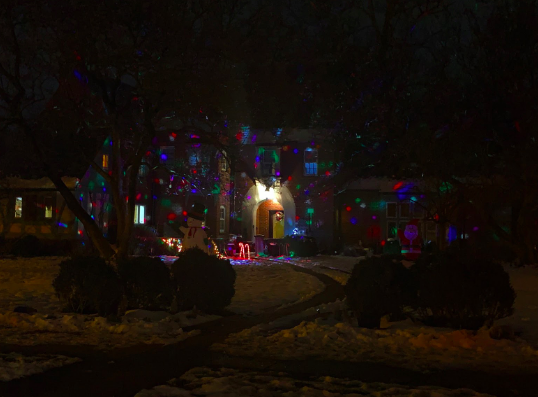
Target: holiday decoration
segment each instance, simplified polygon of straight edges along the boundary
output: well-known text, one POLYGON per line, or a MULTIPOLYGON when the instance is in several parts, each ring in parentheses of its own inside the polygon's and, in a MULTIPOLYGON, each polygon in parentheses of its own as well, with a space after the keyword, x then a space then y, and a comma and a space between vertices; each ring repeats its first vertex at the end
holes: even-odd
POLYGON ((418 225, 419 219, 413 219, 407 223, 404 231, 398 229, 398 236, 400 240, 401 248, 401 252, 407 259, 412 260, 416 260, 420 256, 421 252, 421 238, 419 234, 418 225))
POLYGON ((184 235, 182 243, 183 250, 194 248, 198 248, 202 250, 206 253, 208 253, 208 241, 207 235, 202 225, 204 218, 205 206, 200 203, 194 203, 191 210, 187 216, 187 227, 181 225, 179 229, 184 235))

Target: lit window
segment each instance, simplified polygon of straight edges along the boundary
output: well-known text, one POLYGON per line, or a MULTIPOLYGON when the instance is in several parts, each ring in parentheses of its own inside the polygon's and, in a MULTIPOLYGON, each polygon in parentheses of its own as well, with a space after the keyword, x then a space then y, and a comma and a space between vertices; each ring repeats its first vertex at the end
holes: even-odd
POLYGON ((396 218, 397 216, 397 203, 387 203, 386 208, 386 214, 387 218, 396 218))
POLYGON ((315 149, 307 148, 304 152, 304 174, 308 176, 314 176, 318 174, 318 151, 315 149))
POLYGON ((45 197, 44 202, 44 215, 45 219, 50 219, 52 218, 53 210, 53 197, 45 197))
POLYGON ((22 197, 16 197, 15 206, 15 218, 22 218, 22 204, 23 202, 22 197))
POLYGON ((225 215, 226 211, 224 206, 220 206, 219 227, 220 234, 225 232, 225 215))
POLYGON ((134 223, 137 224, 144 224, 145 222, 145 206, 143 205, 135 205, 134 223))
POLYGON ((108 169, 109 161, 109 156, 107 154, 103 154, 102 159, 102 168, 104 169, 108 169))

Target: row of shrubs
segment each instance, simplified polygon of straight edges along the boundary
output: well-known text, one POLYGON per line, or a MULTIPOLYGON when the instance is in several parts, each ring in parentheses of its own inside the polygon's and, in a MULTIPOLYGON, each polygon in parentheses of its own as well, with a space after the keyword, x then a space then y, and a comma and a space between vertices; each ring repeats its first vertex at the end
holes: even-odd
POLYGON ((99 257, 76 257, 60 262, 60 272, 53 282, 53 286, 58 297, 65 305, 65 311, 80 313, 97 313, 102 316, 117 316, 122 301, 126 309, 171 310, 191 310, 194 306, 205 313, 218 313, 228 306, 235 293, 234 287, 236 276, 235 272, 229 261, 208 255, 196 248, 180 253, 176 261, 171 265, 171 269, 158 258, 140 257, 133 258, 120 262, 114 267, 99 257))
POLYGON ((389 315, 392 320, 409 318, 427 325, 465 329, 477 329, 485 325, 492 325, 493 321, 511 315, 516 294, 510 283, 509 276, 501 265, 475 253, 465 250, 422 255, 409 269, 402 264, 401 255, 387 255, 365 259, 356 265, 345 287, 348 305, 357 317, 359 327, 376 328, 380 326, 381 317, 389 315))
MULTIPOLYGON (((22 257, 51 256, 74 256, 86 254, 92 251, 91 243, 78 240, 54 240, 40 239, 34 235, 26 235, 17 239, 7 239, 0 237, 0 254, 22 257)), ((129 250, 129 255, 150 255, 154 256, 165 255, 177 255, 176 251, 163 243, 154 230, 150 228, 135 227, 133 237, 130 241, 129 250)))

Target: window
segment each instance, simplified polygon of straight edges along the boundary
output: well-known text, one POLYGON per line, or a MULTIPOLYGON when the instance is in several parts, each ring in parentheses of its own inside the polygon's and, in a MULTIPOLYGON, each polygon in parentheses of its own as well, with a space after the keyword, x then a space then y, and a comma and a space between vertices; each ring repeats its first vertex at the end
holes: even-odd
POLYGON ((161 147, 160 161, 162 165, 163 164, 169 165, 172 164, 175 152, 175 147, 171 146, 163 146, 165 147, 161 147))
POLYGON ((242 144, 247 144, 249 143, 250 133, 250 127, 248 126, 243 126, 242 128, 241 126, 241 131, 242 135, 241 140, 242 144))
POLYGON ((140 177, 145 177, 147 175, 148 171, 148 166, 146 165, 140 165, 138 173, 140 177))
POLYGON ((276 169, 276 153, 274 149, 267 149, 263 152, 262 161, 262 175, 267 176, 275 175, 276 169))
POLYGON ((49 196, 44 198, 44 218, 47 219, 51 219, 53 215, 53 197, 52 197, 49 196))
POLYGON ((219 223, 219 231, 220 233, 224 233, 225 231, 225 216, 226 210, 224 206, 220 206, 219 223))
POLYGON ((197 166, 198 162, 198 156, 196 152, 194 152, 190 154, 189 159, 189 165, 193 167, 197 166))
POLYGON ((315 149, 307 148, 304 152, 304 174, 308 176, 316 176, 318 172, 318 151, 315 149))
POLYGON ((37 195, 27 195, 29 196, 25 196, 24 207, 24 220, 27 221, 35 221, 37 220, 38 212, 38 204, 37 195))
POLYGON ((410 204, 408 203, 401 203, 400 206, 400 216, 403 218, 409 218, 410 214, 410 204))
POLYGON ((22 218, 22 205, 23 201, 22 197, 16 197, 15 206, 15 218, 22 218))
POLYGON ((397 203, 387 203, 386 208, 386 214, 387 218, 396 218, 397 216, 397 203))
POLYGON ((388 222, 387 225, 387 238, 393 238, 397 237, 398 228, 396 222, 388 222))
POLYGON ((108 170, 109 160, 109 156, 107 154, 103 154, 102 157, 102 168, 106 170, 107 168, 108 170))
POLYGON ((135 205, 134 223, 137 224, 144 224, 145 222, 145 206, 143 205, 135 205))

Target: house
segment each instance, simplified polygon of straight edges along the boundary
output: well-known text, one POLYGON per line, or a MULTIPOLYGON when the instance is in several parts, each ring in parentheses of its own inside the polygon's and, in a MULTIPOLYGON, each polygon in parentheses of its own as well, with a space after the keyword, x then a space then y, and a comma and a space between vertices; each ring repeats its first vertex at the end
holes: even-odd
MULTIPOLYGON (((0 179, 0 235, 8 239, 15 239, 27 235, 34 235, 41 239, 50 240, 71 240, 76 239, 78 230, 76 218, 67 207, 64 200, 49 178, 31 179, 10 178, 0 179)), ((68 188, 75 194, 78 184, 78 179, 74 177, 64 177, 62 179, 68 188)))
MULTIPOLYGON (((173 225, 186 219, 187 212, 194 202, 201 202, 206 208, 205 225, 211 238, 227 240, 232 234, 241 235, 245 241, 253 241, 256 235, 269 239, 278 239, 290 235, 307 235, 315 237, 320 249, 331 253, 335 246, 354 245, 374 246, 390 238, 396 238, 397 228, 402 228, 411 219, 421 219, 422 237, 427 240, 435 240, 436 226, 426 219, 423 199, 414 188, 419 182, 372 179, 358 180, 348 184, 344 191, 335 191, 332 177, 338 168, 333 151, 324 139, 325 134, 317 130, 292 129, 287 131, 280 129, 262 131, 243 126, 237 136, 240 146, 240 160, 232 165, 226 153, 201 139, 199 130, 185 128, 174 130, 159 131, 146 153, 138 174, 136 190, 134 221, 138 228, 150 227, 161 237, 179 237, 173 225)), ((50 181, 38 180, 31 183, 20 181, 9 187, 9 197, 2 198, 3 208, 12 209, 14 223, 8 229, 11 236, 29 233, 39 235, 85 237, 84 227, 72 215, 50 181)), ((90 167, 78 183, 76 178, 67 178, 68 185, 81 204, 111 240, 115 238, 115 213, 109 186, 99 172, 90 167)), ((108 138, 96 158, 97 164, 106 172, 110 171, 111 142, 108 138)))

